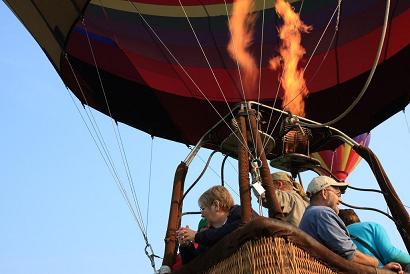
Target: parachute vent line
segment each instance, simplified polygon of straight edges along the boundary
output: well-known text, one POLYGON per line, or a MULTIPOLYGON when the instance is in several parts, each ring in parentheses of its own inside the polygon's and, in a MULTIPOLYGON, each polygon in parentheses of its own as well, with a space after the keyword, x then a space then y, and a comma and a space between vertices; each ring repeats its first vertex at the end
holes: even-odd
POLYGON ((383 192, 379 190, 375 189, 360 188, 356 187, 355 187, 348 185, 347 187, 354 190, 368 192, 374 192, 378 193, 383 194, 383 192))
POLYGON ((303 7, 304 4, 304 0, 302 0, 301 5, 299 11, 299 16, 301 14, 303 7))
MULTIPOLYGON (((341 0, 338 0, 338 4, 329 20, 318 41, 303 71, 304 73, 313 56, 322 40, 336 13, 339 10, 337 19, 335 33, 334 31, 333 37, 326 53, 322 60, 321 64, 319 66, 313 76, 312 79, 314 78, 319 70, 319 69, 323 63, 325 58, 326 58, 334 39, 338 29, 340 14, 340 10, 341 0)), ((277 90, 274 102, 271 109, 270 116, 268 120, 267 132, 269 130, 274 108, 278 97, 279 91, 281 85, 281 81, 283 73, 283 69, 280 77, 277 90)), ((296 98, 302 94, 302 92, 299 92, 295 97, 290 100, 290 102, 283 107, 282 111, 284 111, 285 107, 292 103, 296 98)), ((281 113, 269 135, 272 135, 283 113, 281 113)), ((263 147, 265 148, 268 142, 265 138, 263 147)), ((303 6, 303 1, 300 9, 299 13, 299 15, 301 11, 303 6)), ((259 101, 258 104, 259 106, 259 101)))
POLYGON ((366 92, 369 85, 372 79, 376 69, 382 52, 388 24, 388 20, 390 8, 390 0, 386 0, 386 5, 382 32, 379 43, 375 59, 372 68, 366 81, 362 89, 359 94, 349 107, 341 114, 337 117, 329 122, 323 123, 320 125, 305 125, 314 128, 318 128, 331 125, 339 121, 349 114, 352 109, 356 106, 366 92))
MULTIPOLYGON (((187 77, 201 94, 208 103, 229 129, 235 136, 238 140, 238 141, 242 143, 241 139, 236 134, 232 129, 209 99, 204 93, 198 85, 189 74, 179 61, 166 45, 155 31, 140 12, 138 8, 134 3, 129 0, 128 1, 128 2, 137 12, 139 16, 157 39, 172 58, 178 65, 187 77)), ((249 150, 247 144, 241 144, 245 147, 249 150)))
MULTIPOLYGON (((305 72, 311 61, 313 57, 327 30, 337 11, 337 16, 335 28, 333 35, 326 52, 321 61, 321 62, 314 72, 312 77, 309 79, 308 83, 310 83, 316 76, 324 62, 327 57, 328 54, 333 43, 339 28, 341 0, 338 0, 338 4, 327 24, 318 41, 312 53, 309 58, 307 63, 304 69, 303 68, 303 72, 305 72)), ((299 96, 304 92, 302 91, 301 91, 288 102, 283 108, 283 110, 289 105, 299 96)))
POLYGON ((344 206, 356 209, 363 210, 374 211, 382 214, 390 219, 394 222, 395 222, 394 218, 392 216, 385 212, 381 210, 375 208, 367 207, 361 207, 348 204, 344 202, 339 202, 344 206))
MULTIPOLYGON (((237 191, 235 191, 231 185, 226 182, 225 183, 226 187, 227 187, 235 194, 239 197, 240 196, 237 191)), ((219 174, 214 170, 216 169, 213 169, 211 165, 209 165, 209 169, 219 178, 221 178, 219 174)), ((199 154, 198 157, 202 162, 206 163, 206 162, 199 154)), ((229 160, 228 161, 229 163, 229 160)))
MULTIPOLYGON (((304 69, 303 68, 303 72, 305 72, 310 63, 320 44, 326 32, 336 13, 338 14, 336 22, 335 30, 334 34, 336 34, 338 31, 338 27, 340 19, 340 12, 341 4, 341 0, 338 0, 338 4, 327 24, 321 36, 316 44, 316 45, 308 60, 308 61, 304 69)), ((292 100, 293 101, 296 97, 300 95, 302 93, 300 93, 294 97, 292 100)), ((332 43, 333 42, 333 38, 331 42, 332 43)))
MULTIPOLYGON (((341 131, 333 127, 329 126, 324 126, 324 128, 326 128, 335 133, 337 134, 332 135, 332 137, 337 138, 348 144, 352 146, 358 145, 358 143, 347 135, 341 131)), ((300 120, 302 126, 305 126, 312 129, 312 125, 321 125, 320 123, 303 117, 301 117, 294 115, 296 117, 300 120)), ((286 111, 272 107, 271 106, 260 103, 258 103, 262 106, 266 108, 271 109, 283 115, 283 114, 288 115, 286 111)), ((256 102, 250 101, 251 106, 253 104, 259 104, 256 102)), ((281 116, 277 119, 279 120, 281 116)), ((272 134, 273 130, 271 133, 272 134)))
POLYGON ((199 181, 201 179, 208 167, 212 158, 217 151, 213 151, 208 158, 205 165, 203 169, 198 177, 185 192, 182 197, 182 201, 184 200, 186 196, 199 181))
POLYGON ((220 171, 221 177, 221 185, 223 186, 225 185, 224 178, 224 169, 226 161, 229 156, 227 155, 225 155, 222 162, 221 167, 221 173, 220 171))

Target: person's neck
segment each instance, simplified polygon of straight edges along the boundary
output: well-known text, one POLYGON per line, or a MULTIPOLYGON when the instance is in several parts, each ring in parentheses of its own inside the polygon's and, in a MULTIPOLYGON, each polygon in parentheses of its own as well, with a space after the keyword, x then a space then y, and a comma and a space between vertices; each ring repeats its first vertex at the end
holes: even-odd
POLYGON ((316 201, 311 201, 310 204, 312 206, 327 206, 327 205, 324 201, 320 200, 314 200, 316 201))
POLYGON ((227 221, 228 213, 221 213, 220 219, 219 217, 218 220, 211 225, 215 228, 217 228, 222 227, 226 222, 227 221))

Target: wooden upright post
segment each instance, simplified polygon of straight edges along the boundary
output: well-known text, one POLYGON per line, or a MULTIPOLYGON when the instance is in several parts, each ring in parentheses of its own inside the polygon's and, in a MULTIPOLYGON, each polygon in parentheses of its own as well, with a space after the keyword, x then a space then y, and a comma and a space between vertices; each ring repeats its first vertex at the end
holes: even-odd
POLYGON ((238 166, 239 184, 240 198, 242 213, 242 223, 248 223, 251 219, 252 215, 251 206, 251 198, 249 176, 249 157, 247 143, 247 129, 245 117, 246 113, 240 112, 237 119, 238 123, 238 127, 237 136, 241 139, 242 143, 238 141, 238 166))
POLYGON ((282 219, 283 215, 281 207, 275 194, 275 189, 272 178, 270 172, 265 153, 262 143, 258 128, 257 127, 255 115, 256 111, 252 109, 248 110, 249 115, 249 119, 251 130, 256 147, 256 152, 260 157, 261 163, 262 161, 262 166, 260 170, 261 175, 262 185, 265 189, 265 196, 267 201, 269 213, 269 217, 278 219, 282 219))
POLYGON ((409 214, 405 208, 394 188, 388 178, 381 164, 376 156, 369 148, 360 145, 358 146, 353 146, 353 149, 368 163, 374 174, 382 192, 393 217, 397 228, 402 237, 403 241, 405 244, 408 252, 410 253, 410 219, 409 214))
POLYGON ((171 202, 168 223, 165 240, 165 247, 162 266, 163 265, 171 267, 175 263, 176 247, 176 230, 178 230, 180 223, 181 213, 183 201, 182 201, 184 186, 185 179, 188 169, 187 165, 182 161, 178 166, 175 173, 171 202))

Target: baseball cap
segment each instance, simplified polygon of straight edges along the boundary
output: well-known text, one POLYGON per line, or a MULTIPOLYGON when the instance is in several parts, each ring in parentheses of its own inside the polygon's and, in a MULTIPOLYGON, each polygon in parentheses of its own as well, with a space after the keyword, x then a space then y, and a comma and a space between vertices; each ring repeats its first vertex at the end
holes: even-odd
POLYGON ((310 197, 316 193, 330 186, 336 187, 340 188, 340 189, 343 194, 348 185, 348 183, 344 182, 338 182, 333 179, 333 178, 326 176, 319 176, 314 178, 313 178, 311 182, 309 184, 306 193, 307 191, 308 196, 310 197))
POLYGON ((285 181, 292 182, 292 179, 289 174, 285 172, 280 171, 278 172, 272 173, 271 176, 273 181, 285 181))

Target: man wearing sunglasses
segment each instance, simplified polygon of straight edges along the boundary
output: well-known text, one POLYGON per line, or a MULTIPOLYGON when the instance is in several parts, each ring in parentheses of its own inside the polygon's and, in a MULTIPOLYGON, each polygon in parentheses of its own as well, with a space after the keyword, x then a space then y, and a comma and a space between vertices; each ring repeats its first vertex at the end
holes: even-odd
MULTIPOLYGON (((345 191, 348 184, 344 182, 338 182, 331 178, 326 176, 318 176, 311 181, 307 189, 307 194, 310 199, 310 204, 307 208, 300 222, 299 228, 311 236, 337 254, 347 259, 363 265, 378 267, 378 260, 359 251, 350 237, 345 225, 338 215, 339 211, 338 207, 341 201, 341 196, 345 191)), ((396 263, 386 264, 384 268, 403 273, 400 265, 396 263)))

